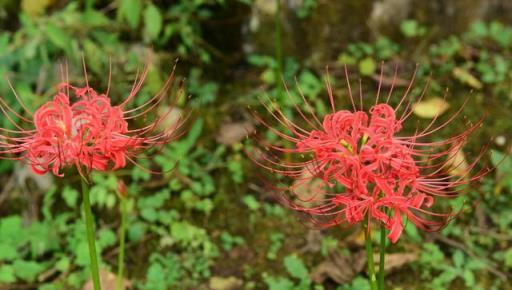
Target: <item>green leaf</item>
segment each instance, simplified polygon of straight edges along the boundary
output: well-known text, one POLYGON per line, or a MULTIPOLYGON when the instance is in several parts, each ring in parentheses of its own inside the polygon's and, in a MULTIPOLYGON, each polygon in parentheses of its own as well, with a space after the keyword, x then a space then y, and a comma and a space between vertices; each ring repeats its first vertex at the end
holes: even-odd
POLYGON ((43 265, 33 261, 16 260, 13 264, 13 268, 16 276, 23 280, 30 282, 34 281, 38 274, 42 272, 45 268, 43 265))
POLYGON ((309 273, 302 260, 300 259, 295 255, 289 255, 284 258, 284 265, 289 274, 293 277, 298 279, 303 280, 309 279, 309 273))
POLYGON ((260 204, 256 199, 254 196, 250 195, 246 195, 245 197, 244 195, 243 201, 251 211, 256 211, 260 208, 260 204))
POLYGON ((68 271, 69 267, 70 267, 71 263, 70 259, 67 257, 62 257, 60 260, 59 259, 55 265, 55 268, 61 272, 65 272, 68 271))
POLYGON ((488 34, 488 30, 487 25, 485 22, 478 20, 480 21, 476 21, 471 25, 470 30, 469 32, 475 36, 476 37, 486 37, 488 34))
POLYGON ((158 216, 158 215, 157 211, 153 208, 143 208, 141 211, 141 216, 145 219, 150 222, 154 222, 157 220, 158 216))
POLYGON ((145 32, 149 37, 152 40, 156 40, 158 37, 161 31, 162 27, 162 16, 159 10, 155 5, 151 4, 149 4, 146 8, 144 12, 144 19, 145 29, 144 27, 145 32))
POLYGON ((382 60, 389 59, 394 56, 396 55, 400 52, 400 48, 399 44, 396 43, 389 39, 389 38, 381 36, 377 39, 375 45, 376 51, 376 56, 377 58, 382 60))
POLYGON ((146 227, 143 223, 139 222, 131 224, 130 223, 128 230, 128 237, 130 241, 139 241, 144 235, 146 231, 146 227))
POLYGON ((452 269, 446 269, 448 270, 444 271, 439 275, 435 278, 434 277, 433 283, 442 285, 446 285, 448 283, 452 281, 457 277, 457 273, 452 269))
POLYGON ((201 230, 198 228, 192 225, 185 222, 176 222, 171 225, 171 235, 174 239, 178 241, 187 243, 193 240, 195 236, 197 236, 201 230))
POLYGON ((299 79, 299 83, 303 94, 311 99, 315 99, 323 89, 323 82, 312 73, 313 72, 307 71, 305 71, 300 74, 299 79))
POLYGON ((18 253, 17 248, 10 244, 4 243, 0 243, 0 261, 4 260, 9 261, 11 261, 17 258, 18 257, 18 253))
POLYGON ((462 251, 458 250, 456 250, 452 257, 453 259, 454 264, 456 268, 461 268, 464 263, 465 259, 464 254, 462 251))
POLYGON ((139 200, 137 206, 142 209, 147 208, 151 208, 156 209, 160 208, 164 205, 165 201, 169 199, 170 197, 170 193, 169 191, 164 189, 155 194, 151 196, 140 199, 139 200))
POLYGON ((497 168, 499 169, 505 167, 504 169, 512 169, 512 157, 511 159, 508 155, 506 158, 504 154, 496 150, 491 150, 491 162, 492 162, 494 166, 496 166, 500 165, 501 166, 497 168), (505 160, 503 160, 504 158, 505 158, 505 160))
POLYGON ((167 289, 167 286, 165 282, 166 280, 166 274, 163 267, 160 263, 154 263, 152 264, 151 264, 146 275, 146 282, 145 287, 146 289, 155 290, 163 290, 167 289))
POLYGON ((511 268, 512 268, 512 248, 511 248, 507 250, 504 255, 504 263, 506 267, 511 268))
POLYGON ((27 238, 27 234, 25 230, 22 226, 22 222, 20 216, 10 216, 4 218, 0 220, 0 241, 10 244, 17 247, 22 246, 24 242, 26 242, 27 238))
POLYGON ((103 229, 105 230, 101 230, 99 233, 98 245, 100 249, 103 249, 107 247, 113 246, 116 242, 117 238, 116 239, 116 235, 112 230, 108 229, 103 229))
POLYGON ((181 142, 178 143, 184 146, 181 149, 184 151, 179 153, 187 154, 189 151, 193 146, 201 134, 203 125, 203 120, 204 119, 200 118, 195 121, 193 125, 190 129, 186 138, 181 142))
POLYGON ((418 231, 416 227, 413 223, 409 222, 407 222, 405 227, 405 231, 412 241, 419 243, 422 241, 422 238, 418 231))
POLYGON ((77 201, 79 194, 77 190, 69 186, 65 186, 62 192, 62 196, 67 206, 68 206, 71 208, 75 208, 77 204, 77 201))
POLYGON ((46 30, 47 35, 49 39, 54 45, 63 50, 68 51, 71 45, 72 39, 66 32, 52 23, 49 23, 46 30))
POLYGON ((109 25, 110 21, 109 18, 102 13, 92 10, 86 10, 82 15, 82 22, 88 26, 89 27, 93 27, 104 26, 109 25))
POLYGON ((10 265, 3 265, 1 266, 0 267, 0 283, 12 283, 16 281, 16 278, 14 274, 14 268, 10 265))
POLYGON ((275 260, 277 257, 277 255, 283 244, 284 239, 284 235, 282 233, 278 232, 273 232, 275 233, 271 233, 270 238, 271 244, 266 256, 268 260, 275 260))
POLYGON ((6 52, 8 47, 10 38, 10 34, 6 32, 3 32, 1 36, 0 34, 0 56, 6 52))
POLYGON ((119 10, 119 12, 122 18, 126 20, 131 28, 134 29, 138 27, 140 19, 140 17, 142 9, 142 5, 141 0, 121 0, 119 10))
POLYGON ((466 286, 471 287, 475 285, 475 277, 472 271, 467 269, 467 270, 464 271, 463 276, 464 281, 466 286))
POLYGON ((360 276, 359 276, 355 278, 350 285, 343 285, 337 290, 371 290, 371 287, 369 282, 368 279, 366 279, 360 276))
POLYGON ((276 277, 268 276, 263 278, 268 287, 268 290, 293 290, 294 286, 293 282, 288 279, 281 277, 276 277))
POLYGON ((426 28, 420 25, 416 20, 412 19, 410 20, 406 20, 401 23, 400 27, 402 34, 406 37, 415 37, 424 35, 426 32, 426 28))
POLYGON ((359 64, 359 70, 362 75, 369 76, 373 75, 375 73, 377 66, 377 65, 374 59, 369 57, 362 59, 361 62, 359 64))
POLYGON ((146 281, 143 289, 152 290, 157 290, 176 289, 176 287, 171 287, 179 282, 183 272, 181 268, 180 263, 175 255, 169 254, 164 257, 157 254, 153 254, 150 259, 151 263, 146 274, 146 281))
POLYGON ((75 257, 76 259, 75 263, 80 266, 88 266, 90 262, 90 259, 88 249, 88 245, 86 241, 80 241, 79 243, 75 245, 74 250, 75 257))
POLYGON ((41 256, 53 249, 57 249, 59 247, 58 240, 55 229, 53 224, 47 223, 40 223, 34 222, 29 226, 28 232, 32 255, 35 257, 41 256))
POLYGON ((357 58, 348 53, 344 52, 339 55, 336 61, 338 64, 343 65, 353 65, 357 63, 357 58))
POLYGON ((429 243, 425 243, 423 246, 424 249, 421 254, 420 259, 422 262, 430 265, 434 267, 438 265, 443 264, 444 259, 444 255, 443 253, 437 244, 429 243))

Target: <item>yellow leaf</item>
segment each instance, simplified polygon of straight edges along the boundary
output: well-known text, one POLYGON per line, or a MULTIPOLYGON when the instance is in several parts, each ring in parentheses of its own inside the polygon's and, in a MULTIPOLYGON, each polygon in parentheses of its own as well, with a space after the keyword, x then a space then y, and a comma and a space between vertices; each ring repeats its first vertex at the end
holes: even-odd
POLYGON ((469 165, 461 148, 456 149, 456 150, 449 154, 448 159, 448 161, 446 165, 448 166, 448 174, 452 176, 465 176, 467 173, 469 169, 469 165))
POLYGON ((413 109, 414 114, 422 118, 430 119, 440 115, 446 111, 449 107, 449 105, 443 98, 435 97, 430 99, 414 104, 413 109))
POLYGON ((55 0, 22 0, 21 4, 21 8, 23 12, 32 17, 36 17, 43 14, 45 12, 46 8, 50 6, 54 1, 55 0))
POLYGON ((463 83, 466 84, 475 89, 482 89, 483 85, 479 80, 468 71, 464 69, 457 67, 455 67, 452 71, 453 76, 463 83))

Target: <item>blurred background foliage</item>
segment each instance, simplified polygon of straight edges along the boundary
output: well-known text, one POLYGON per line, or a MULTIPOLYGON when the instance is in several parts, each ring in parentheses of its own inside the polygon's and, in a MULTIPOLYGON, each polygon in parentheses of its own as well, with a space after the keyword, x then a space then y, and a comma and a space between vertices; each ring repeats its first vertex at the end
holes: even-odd
MULTIPOLYGON (((289 0, 153 0, 81 1, 63 0, 0 0, 0 95, 21 112, 7 79, 32 111, 50 98, 63 78, 61 70, 67 66, 69 81, 82 86, 85 80, 80 57, 84 56, 91 85, 101 91, 107 89, 111 71, 110 94, 115 103, 126 97, 144 64, 149 65, 149 74, 136 103, 140 104, 159 91, 178 58, 177 80, 185 83, 190 99, 183 98, 178 104, 179 109, 193 114, 184 138, 167 146, 155 159, 140 161, 145 166, 172 173, 153 176, 135 166, 113 173, 93 174, 92 202, 97 216, 98 238, 104 279, 111 281, 116 270, 118 215, 117 181, 122 180, 128 184, 128 207, 127 282, 132 289, 182 289, 367 290, 360 228, 317 231, 304 226, 294 213, 280 205, 261 180, 261 170, 247 159, 243 148, 253 146, 244 136, 256 126, 245 108, 262 111, 260 100, 269 98, 292 118, 298 95, 297 83, 316 113, 324 114, 328 105, 323 81, 327 66, 341 107, 347 104, 342 65, 347 64, 353 85, 360 79, 368 102, 373 101, 381 66, 385 72, 384 87, 389 88, 396 65, 398 69, 397 88, 403 92, 417 64, 417 85, 410 95, 418 95, 430 79, 428 96, 415 107, 413 119, 424 125, 439 112, 445 119, 467 99, 464 116, 473 121, 486 114, 485 125, 457 157, 460 162, 471 162, 483 146, 489 145, 493 154, 482 162, 500 166, 476 185, 464 190, 462 197, 449 202, 456 208, 465 207, 459 218, 439 234, 420 233, 409 223, 401 242, 391 247, 388 278, 389 289, 512 289, 512 160, 509 156, 512 133, 512 5, 507 1, 450 0, 446 1, 396 0, 367 1, 289 0), (292 98, 288 98, 280 78, 288 84, 292 98)), ((88 256, 76 179, 70 171, 64 179, 33 175, 25 166, 1 160, 0 227, 0 289, 88 289, 88 256)), ((464 124, 458 121, 440 132, 447 137, 464 124)), ((12 126, 7 118, 1 118, 3 128, 12 126)), ((406 130, 414 131, 417 122, 413 120, 406 130)))

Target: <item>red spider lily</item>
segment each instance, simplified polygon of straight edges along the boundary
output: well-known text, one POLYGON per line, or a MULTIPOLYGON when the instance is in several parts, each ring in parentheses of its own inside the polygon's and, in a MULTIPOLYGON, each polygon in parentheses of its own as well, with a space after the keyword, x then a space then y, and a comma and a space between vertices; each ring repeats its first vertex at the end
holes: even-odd
MULTIPOLYGON (((349 95, 353 110, 336 110, 331 86, 327 78, 326 82, 332 113, 324 116, 322 121, 313 113, 310 105, 301 93, 307 111, 295 106, 298 115, 303 126, 286 117, 276 106, 264 105, 279 125, 273 126, 253 111, 254 117, 276 135, 292 145, 287 147, 269 143, 261 138, 257 139, 265 148, 267 153, 250 156, 256 163, 274 173, 278 173, 294 180, 293 185, 284 187, 276 187, 292 208, 307 215, 316 226, 327 227, 342 224, 349 225, 361 223, 367 219, 369 229, 372 222, 382 223, 389 231, 388 237, 393 243, 398 240, 404 228, 404 216, 419 228, 429 231, 436 231, 445 226, 455 215, 454 211, 437 213, 431 208, 439 199, 456 197, 461 186, 480 178, 490 170, 485 169, 473 175, 471 173, 486 149, 466 168, 463 176, 455 177, 450 176, 448 163, 457 168, 462 164, 453 164, 454 154, 461 149, 470 134, 482 125, 483 118, 473 124, 468 124, 462 132, 444 140, 438 141, 428 141, 432 135, 448 125, 462 112, 463 106, 446 121, 436 126, 437 115, 425 129, 416 131, 412 136, 399 135, 403 124, 412 113, 412 101, 408 99, 415 77, 415 72, 398 105, 394 109, 389 103, 396 81, 396 71, 386 100, 379 100, 383 76, 382 69, 375 102, 367 113, 364 109, 361 85, 359 97, 360 107, 356 108, 349 81, 348 74, 345 69, 349 95), (299 190, 316 178, 323 180, 323 186, 330 190, 318 189, 305 198, 299 190)), ((417 99, 421 100, 428 88, 428 83, 417 99)))
MULTIPOLYGON (((0 97, 0 109, 16 130, 0 128, 0 158, 26 161, 37 174, 44 174, 50 171, 57 176, 63 176, 62 169, 65 167, 76 166, 81 175, 94 169, 100 171, 115 170, 126 166, 127 160, 139 166, 134 159, 142 152, 146 152, 156 146, 166 144, 179 136, 184 119, 180 117, 178 121, 159 132, 159 128, 170 113, 175 104, 170 105, 171 109, 162 116, 157 117, 149 124, 141 128, 129 129, 128 120, 149 115, 160 105, 173 85, 174 77, 174 69, 159 93, 140 106, 132 109, 127 109, 127 104, 135 98, 143 84, 148 71, 147 65, 139 78, 138 75, 128 96, 122 103, 116 106, 112 105, 108 93, 99 93, 89 86, 86 71, 85 75, 86 87, 76 87, 63 80, 58 86, 58 90, 55 96, 32 114, 13 90, 16 98, 30 118, 25 117, 14 110, 0 97), (31 125, 35 129, 27 130, 11 116, 31 125)), ((180 89, 173 102, 179 99, 184 90, 180 89)))

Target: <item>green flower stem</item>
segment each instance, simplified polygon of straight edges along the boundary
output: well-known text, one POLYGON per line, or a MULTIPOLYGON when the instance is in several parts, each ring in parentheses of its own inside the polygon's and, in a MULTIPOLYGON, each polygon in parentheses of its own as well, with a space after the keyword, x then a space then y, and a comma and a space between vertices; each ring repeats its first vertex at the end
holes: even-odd
POLYGON ((276 83, 278 90, 278 97, 279 99, 283 96, 284 92, 284 88, 281 82, 283 75, 283 69, 282 36, 281 11, 281 0, 275 0, 276 7, 275 22, 275 43, 276 73, 276 83))
POLYGON ((386 242, 386 231, 385 227, 383 223, 381 223, 380 230, 380 248, 379 269, 379 275, 378 280, 379 290, 384 290, 385 288, 384 277, 385 279, 385 274, 384 270, 385 266, 385 262, 386 242))
POLYGON ((93 282, 94 290, 101 290, 101 287, 99 275, 98 261, 97 259, 95 239, 94 222, 91 207, 89 195, 89 187, 86 181, 82 179, 83 207, 86 225, 88 244, 89 251, 90 257, 90 266, 92 277, 93 282))
POLYGON ((376 280, 375 267, 373 255, 373 248, 370 230, 367 228, 364 229, 365 235, 365 244, 367 256, 368 265, 369 283, 370 281, 371 290, 378 290, 377 279, 376 280))
POLYGON ((121 226, 119 230, 119 239, 120 243, 119 247, 118 264, 118 269, 116 287, 117 290, 121 290, 124 289, 124 270, 125 244, 126 222, 126 204, 127 202, 125 197, 120 197, 120 206, 121 222, 121 226))

